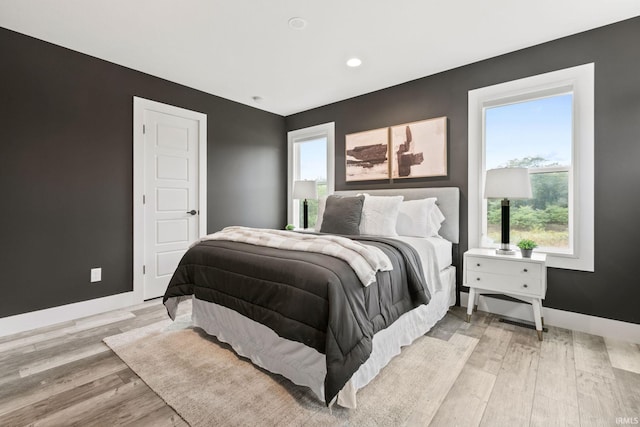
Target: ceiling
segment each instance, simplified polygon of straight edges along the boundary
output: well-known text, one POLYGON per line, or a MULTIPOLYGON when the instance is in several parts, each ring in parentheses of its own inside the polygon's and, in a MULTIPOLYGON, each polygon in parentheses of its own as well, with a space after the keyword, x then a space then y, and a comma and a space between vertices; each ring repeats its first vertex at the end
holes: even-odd
POLYGON ((493 0, 111 0, 0 0, 0 26, 196 89, 281 115, 288 115, 373 91, 505 53, 640 15, 640 0, 539 0, 533 1, 493 0), (308 24, 301 30, 291 28, 287 22, 294 17, 304 18, 308 24), (346 60, 354 56, 361 58, 364 64, 357 68, 346 67, 346 60))

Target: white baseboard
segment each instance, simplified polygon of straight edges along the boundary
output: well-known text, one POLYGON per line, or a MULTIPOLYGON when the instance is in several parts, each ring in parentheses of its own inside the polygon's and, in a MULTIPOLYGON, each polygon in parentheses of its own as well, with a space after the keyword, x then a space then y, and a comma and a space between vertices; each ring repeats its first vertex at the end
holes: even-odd
POLYGON ((0 337, 38 328, 52 325, 89 316, 136 305, 142 302, 139 297, 136 297, 133 291, 124 293, 56 307, 0 318, 0 337))
MULTIPOLYGON (((542 313, 545 325, 554 326, 635 343, 640 343, 640 325, 631 323, 566 311, 543 307, 542 313)), ((512 318, 534 322, 531 305, 517 302, 503 300, 480 294, 478 301, 478 310, 489 312, 512 318)), ((468 307, 468 293, 460 292, 460 304, 464 307, 468 307)))

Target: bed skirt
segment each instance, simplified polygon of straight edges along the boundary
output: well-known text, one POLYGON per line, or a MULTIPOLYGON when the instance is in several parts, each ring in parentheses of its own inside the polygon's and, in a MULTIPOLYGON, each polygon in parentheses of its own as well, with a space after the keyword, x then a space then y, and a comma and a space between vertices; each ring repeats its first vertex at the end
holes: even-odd
MULTIPOLYGON (((205 332, 230 345, 238 355, 248 358, 255 364, 273 373, 282 375, 298 385, 309 387, 320 400, 324 401, 324 381, 326 374, 325 356, 314 349, 298 342, 281 338, 271 329, 223 306, 194 298, 192 316, 194 326, 202 328, 205 332)), ((391 325, 377 333, 372 340, 373 349, 369 359, 359 368, 334 400, 341 406, 349 408, 356 408, 356 392, 369 383, 392 358, 400 353, 402 347, 410 344, 416 339, 430 330, 447 312, 449 307, 455 304, 455 266, 449 266, 440 272, 444 289, 432 295, 429 305, 422 305, 403 315, 391 325)))

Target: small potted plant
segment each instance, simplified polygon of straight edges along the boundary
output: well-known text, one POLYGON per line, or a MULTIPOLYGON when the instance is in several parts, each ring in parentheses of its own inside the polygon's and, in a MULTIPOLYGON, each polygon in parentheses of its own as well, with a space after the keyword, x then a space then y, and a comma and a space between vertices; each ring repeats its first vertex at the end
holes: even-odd
POLYGON ((533 240, 527 239, 523 239, 518 242, 517 246, 520 248, 522 255, 523 258, 531 258, 532 253, 533 249, 537 247, 537 245, 533 240))

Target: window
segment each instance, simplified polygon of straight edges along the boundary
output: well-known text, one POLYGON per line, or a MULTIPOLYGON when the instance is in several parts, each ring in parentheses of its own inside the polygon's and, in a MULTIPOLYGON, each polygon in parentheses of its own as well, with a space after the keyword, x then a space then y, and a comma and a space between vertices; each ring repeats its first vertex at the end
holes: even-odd
MULTIPOLYGON (((301 227, 302 221, 302 206, 303 200, 292 200, 293 182, 297 180, 316 180, 318 188, 318 197, 333 193, 334 187, 334 123, 329 123, 312 127, 288 132, 288 165, 289 169, 288 176, 288 223, 301 227)), ((318 200, 308 200, 309 208, 309 227, 314 227, 317 220, 318 200)))
POLYGON ((500 201, 483 199, 484 178, 487 169, 516 166, 529 168, 534 198, 527 200, 515 200, 511 202, 511 244, 525 237, 535 240, 539 246, 538 251, 548 253, 548 266, 593 271, 594 236, 593 227, 593 135, 594 65, 589 64, 470 91, 469 96, 469 247, 496 247, 500 239, 500 201))
MULTIPOLYGON (((571 168, 573 109, 573 93, 565 93, 485 108, 485 170, 506 167, 525 167, 530 169, 533 198, 528 200, 511 200, 510 231, 512 242, 525 238, 533 239, 539 245, 539 249, 554 252, 570 252, 571 246, 569 219, 569 176, 571 168)), ((486 214, 483 219, 482 239, 485 246, 500 241, 501 200, 486 200, 486 214)))

